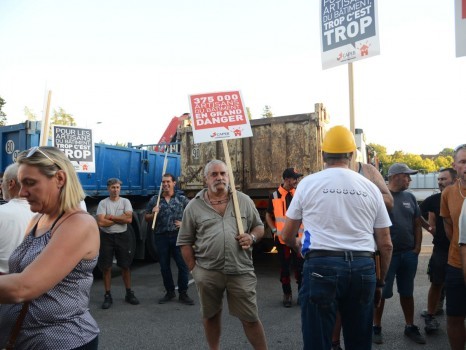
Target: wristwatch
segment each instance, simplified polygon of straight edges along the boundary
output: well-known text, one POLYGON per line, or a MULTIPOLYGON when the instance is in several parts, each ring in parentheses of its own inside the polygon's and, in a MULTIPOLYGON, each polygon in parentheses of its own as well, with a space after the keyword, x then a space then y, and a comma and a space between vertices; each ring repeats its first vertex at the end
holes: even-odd
POLYGON ((277 229, 276 228, 272 228, 271 231, 272 233, 276 233, 277 231, 277 229))
POLYGON ((252 233, 249 234, 251 235, 253 242, 253 244, 255 244, 257 240, 256 236, 252 233))

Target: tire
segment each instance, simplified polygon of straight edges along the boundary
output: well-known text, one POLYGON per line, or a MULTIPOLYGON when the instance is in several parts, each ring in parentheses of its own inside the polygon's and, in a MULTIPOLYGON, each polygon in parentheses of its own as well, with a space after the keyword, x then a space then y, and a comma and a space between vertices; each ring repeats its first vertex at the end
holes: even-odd
POLYGON ((133 227, 131 226, 133 225, 127 225, 127 232, 129 236, 130 242, 130 252, 131 262, 132 260, 133 262, 136 251, 136 235, 133 227))
POLYGON ((145 230, 146 234, 145 244, 146 260, 150 262, 158 262, 158 254, 155 246, 154 239, 154 234, 152 230, 151 225, 150 223, 144 222, 146 223, 142 225, 142 229, 145 230))

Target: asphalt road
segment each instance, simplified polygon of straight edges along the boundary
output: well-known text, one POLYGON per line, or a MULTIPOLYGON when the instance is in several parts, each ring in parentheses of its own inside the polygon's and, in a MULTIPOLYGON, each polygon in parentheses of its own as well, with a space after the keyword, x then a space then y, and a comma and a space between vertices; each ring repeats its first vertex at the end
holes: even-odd
MULTIPOLYGON (((109 310, 100 309, 104 293, 102 280, 95 280, 92 290, 90 306, 92 314, 97 321, 101 330, 99 349, 207 349, 200 317, 197 293, 194 285, 190 285, 189 294, 197 304, 193 306, 183 305, 176 300, 160 306, 157 301, 165 293, 158 263, 136 263, 133 269, 133 288, 141 303, 135 307, 124 302, 124 289, 121 277, 116 273, 112 280, 112 291, 114 303, 109 310)), ((295 301, 292 308, 286 309, 281 306, 281 288, 278 276, 279 267, 276 254, 263 254, 255 258, 256 273, 258 278, 258 299, 260 316, 265 328, 269 349, 302 349, 300 310, 295 301)), ((403 335, 404 319, 396 292, 394 297, 386 301, 385 311, 382 322, 385 343, 381 345, 374 345, 372 349, 410 349, 414 348, 434 350, 449 349, 445 324, 445 316, 438 317, 442 327, 437 334, 427 336, 427 345, 415 344, 403 335)), ((426 273, 427 262, 430 255, 430 238, 426 234, 419 262, 418 271, 415 283, 415 322, 420 328, 423 335, 424 321, 419 314, 426 304, 429 283, 426 273)), ((247 349, 251 348, 244 335, 240 322, 228 314, 228 308, 225 304, 223 315, 223 326, 221 342, 221 348, 228 350, 247 349)), ((296 297, 296 287, 292 286, 296 297)))

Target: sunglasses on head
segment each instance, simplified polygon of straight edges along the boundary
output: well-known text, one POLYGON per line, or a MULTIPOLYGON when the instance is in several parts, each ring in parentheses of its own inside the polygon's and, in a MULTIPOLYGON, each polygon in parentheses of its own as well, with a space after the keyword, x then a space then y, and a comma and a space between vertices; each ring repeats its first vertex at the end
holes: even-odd
POLYGON ((456 152, 460 150, 461 149, 466 149, 466 144, 462 144, 458 146, 454 149, 454 152, 456 152))
POLYGON ((29 151, 26 156, 26 158, 28 158, 34 155, 37 151, 41 153, 43 155, 55 165, 60 169, 62 168, 56 163, 58 162, 55 161, 43 151, 41 150, 39 146, 33 146, 29 151))

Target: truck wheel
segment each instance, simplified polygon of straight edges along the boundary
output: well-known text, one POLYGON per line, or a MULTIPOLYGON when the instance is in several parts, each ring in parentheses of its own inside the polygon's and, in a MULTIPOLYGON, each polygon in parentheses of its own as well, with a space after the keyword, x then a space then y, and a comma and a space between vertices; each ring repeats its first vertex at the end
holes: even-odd
POLYGON ((145 242, 146 254, 146 260, 152 262, 158 262, 158 254, 155 246, 154 239, 154 234, 152 231, 151 225, 149 222, 146 226, 146 238, 145 242))
POLYGON ((129 235, 130 241, 130 251, 131 261, 133 261, 136 251, 136 235, 134 230, 132 226, 131 225, 127 225, 127 231, 129 235))

